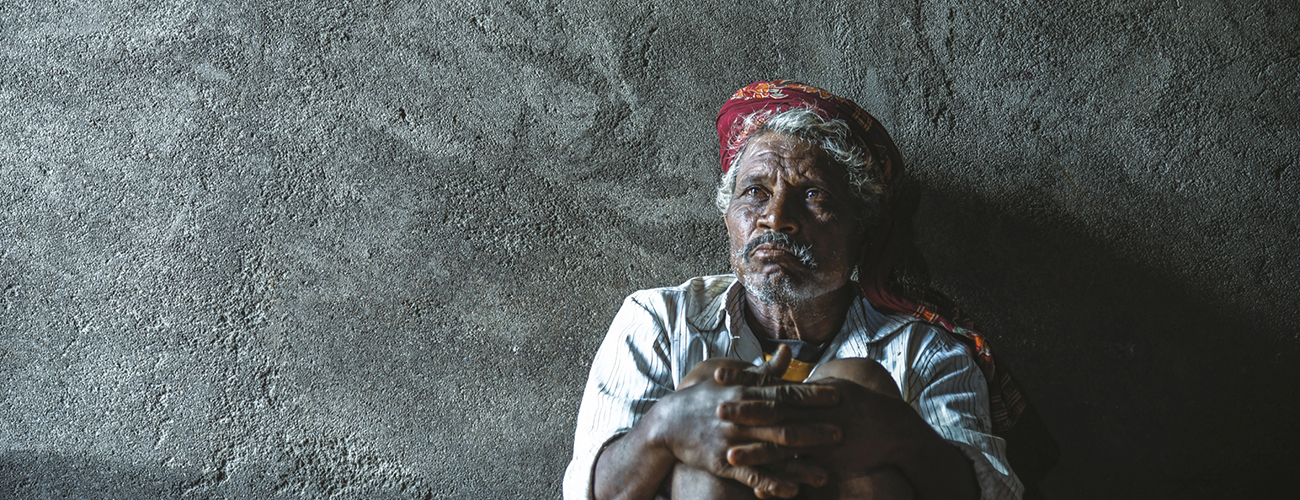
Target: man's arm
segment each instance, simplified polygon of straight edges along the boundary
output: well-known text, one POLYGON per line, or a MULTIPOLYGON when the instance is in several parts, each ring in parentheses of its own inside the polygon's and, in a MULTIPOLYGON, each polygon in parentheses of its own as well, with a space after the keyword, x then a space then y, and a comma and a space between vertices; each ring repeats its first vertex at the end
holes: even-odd
POLYGON ((598 458, 611 456, 610 448, 623 444, 618 436, 630 433, 648 410, 673 391, 673 378, 668 354, 670 350, 669 338, 651 310, 663 306, 650 301, 649 307, 634 295, 627 298, 612 322, 605 338, 593 359, 576 422, 573 457, 564 478, 564 499, 569 500, 583 500, 592 498, 594 473, 598 458))
POLYGON ((966 347, 947 332, 926 324, 913 323, 909 333, 914 370, 917 376, 908 378, 909 385, 903 395, 916 411, 942 439, 964 456, 973 467, 979 486, 982 499, 1020 499, 1024 488, 1006 460, 1004 439, 993 435, 989 406, 988 383, 966 347))
POLYGON ((656 444, 650 432, 646 430, 650 425, 639 425, 645 422, 644 418, 631 432, 615 440, 598 456, 594 474, 593 495, 598 499, 633 499, 652 498, 655 492, 672 470, 677 461, 670 450, 656 444))

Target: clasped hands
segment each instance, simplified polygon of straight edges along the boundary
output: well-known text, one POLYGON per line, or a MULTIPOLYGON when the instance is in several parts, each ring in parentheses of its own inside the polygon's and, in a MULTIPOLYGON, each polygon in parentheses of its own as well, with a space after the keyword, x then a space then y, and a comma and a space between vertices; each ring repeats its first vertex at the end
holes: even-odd
POLYGON ((832 479, 845 480, 892 463, 906 438, 909 412, 914 420, 917 415, 901 400, 840 378, 820 378, 810 383, 792 383, 780 379, 790 361, 790 351, 783 345, 770 360, 759 366, 745 366, 740 362, 718 364, 710 377, 691 372, 701 380, 685 380, 692 384, 663 399, 652 408, 656 440, 685 465, 745 484, 760 498, 796 496, 802 484, 818 488, 832 479))

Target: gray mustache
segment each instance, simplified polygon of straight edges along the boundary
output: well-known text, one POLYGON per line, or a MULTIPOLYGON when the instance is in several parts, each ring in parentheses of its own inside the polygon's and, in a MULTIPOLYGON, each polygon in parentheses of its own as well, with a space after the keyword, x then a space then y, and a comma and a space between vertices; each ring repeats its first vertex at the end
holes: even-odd
POLYGON ((798 245, 787 234, 776 232, 769 232, 763 234, 747 243, 738 253, 746 260, 750 259, 758 246, 768 244, 781 248, 795 256, 802 264, 810 269, 815 269, 817 264, 812 256, 810 251, 811 247, 807 245, 798 245))

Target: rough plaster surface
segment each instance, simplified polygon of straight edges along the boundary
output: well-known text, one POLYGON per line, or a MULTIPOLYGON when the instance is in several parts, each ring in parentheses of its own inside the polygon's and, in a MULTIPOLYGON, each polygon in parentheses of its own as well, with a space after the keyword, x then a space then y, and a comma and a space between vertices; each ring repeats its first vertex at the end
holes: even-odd
POLYGON ((1298 264, 1300 16, 1287 1, 903 2, 486 2, 19 2, 0 6, 0 498, 556 498, 587 365, 621 299, 631 291, 725 270, 723 228, 709 201, 717 173, 713 114, 733 89, 760 78, 795 78, 851 96, 893 131, 920 191, 916 236, 933 282, 971 310, 1029 393, 1062 447, 1062 461, 1042 485, 1048 498, 1206 498, 1241 490, 1263 494, 1281 485, 1297 459, 1298 264))

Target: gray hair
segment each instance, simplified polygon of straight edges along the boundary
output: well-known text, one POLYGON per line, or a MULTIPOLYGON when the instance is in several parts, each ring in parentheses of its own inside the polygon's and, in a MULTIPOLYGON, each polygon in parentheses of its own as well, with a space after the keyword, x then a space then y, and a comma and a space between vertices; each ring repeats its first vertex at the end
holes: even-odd
POLYGON ((816 113, 806 108, 792 108, 787 110, 768 115, 762 112, 745 117, 742 127, 755 129, 739 143, 727 146, 739 152, 733 157, 727 173, 722 176, 715 199, 716 206, 725 214, 733 196, 740 163, 749 144, 754 139, 769 133, 777 133, 798 139, 820 147, 834 161, 844 166, 847 170, 852 193, 863 203, 862 221, 871 221, 877 213, 882 187, 874 175, 878 169, 870 153, 855 145, 848 124, 842 120, 826 120, 816 113), (756 129, 753 124, 764 117, 768 118, 756 129))

